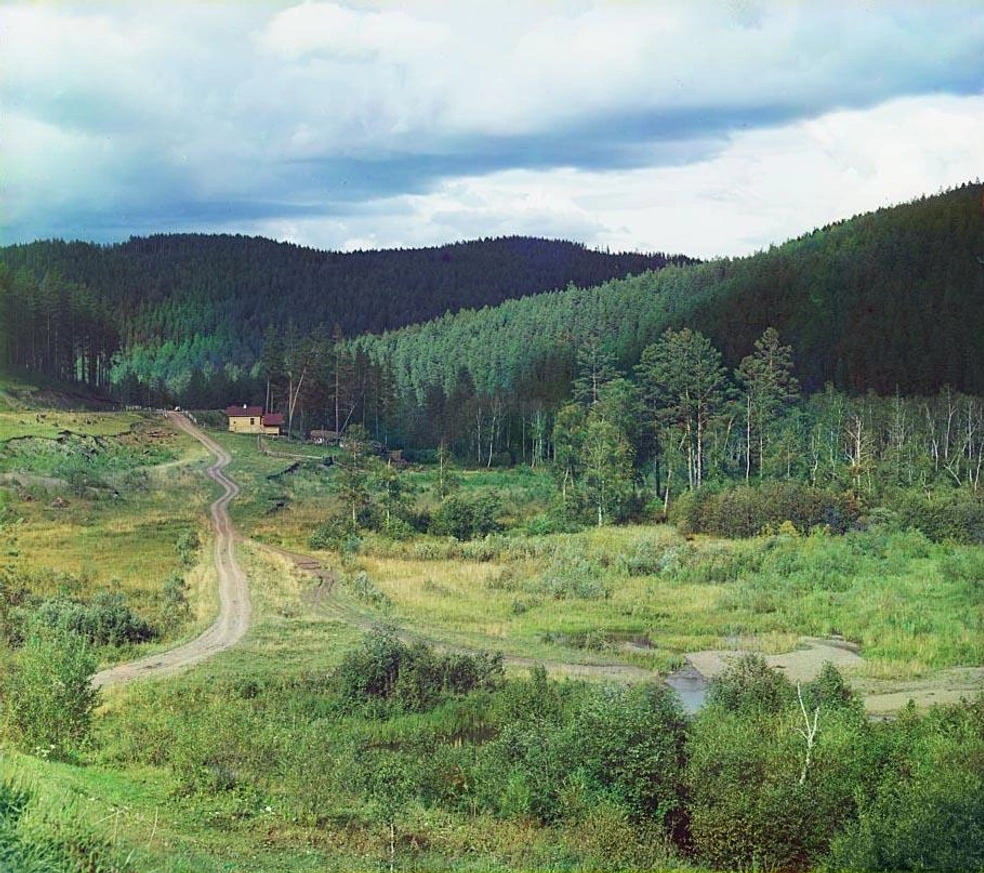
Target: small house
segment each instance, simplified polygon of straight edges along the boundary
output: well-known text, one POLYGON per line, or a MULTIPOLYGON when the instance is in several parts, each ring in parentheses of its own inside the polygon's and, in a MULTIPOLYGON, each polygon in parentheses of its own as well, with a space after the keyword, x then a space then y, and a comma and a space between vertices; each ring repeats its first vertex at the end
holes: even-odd
POLYGON ((270 435, 280 435, 284 420, 283 414, 277 413, 264 413, 261 406, 249 406, 245 404, 241 406, 235 405, 228 406, 225 411, 228 421, 228 431, 236 433, 252 433, 270 435))

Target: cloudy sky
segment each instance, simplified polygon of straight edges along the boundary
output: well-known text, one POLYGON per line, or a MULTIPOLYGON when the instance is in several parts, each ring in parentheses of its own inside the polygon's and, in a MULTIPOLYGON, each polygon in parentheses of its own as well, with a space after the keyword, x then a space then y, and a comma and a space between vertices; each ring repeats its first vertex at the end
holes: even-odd
POLYGON ((711 256, 752 252, 833 220, 984 176, 984 2, 977 0, 758 2, 754 0, 406 0, 402 2, 52 2, 0 4, 0 243, 55 237, 110 241, 161 231, 240 232, 334 249, 428 245, 476 237, 524 234, 580 240, 590 246, 711 256))

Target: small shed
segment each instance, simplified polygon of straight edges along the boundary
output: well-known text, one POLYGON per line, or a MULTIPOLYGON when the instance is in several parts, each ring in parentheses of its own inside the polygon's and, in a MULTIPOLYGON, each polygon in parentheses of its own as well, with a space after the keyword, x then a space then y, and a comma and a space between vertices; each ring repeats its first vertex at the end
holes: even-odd
POLYGON ((280 413, 268 413, 263 415, 261 421, 263 429, 263 433, 267 435, 277 436, 281 435, 284 424, 284 416, 280 413))
POLYGON ((284 420, 283 414, 277 413, 264 413, 263 407, 243 405, 229 405, 225 411, 228 421, 228 431, 236 433, 252 433, 270 435, 280 435, 284 420))

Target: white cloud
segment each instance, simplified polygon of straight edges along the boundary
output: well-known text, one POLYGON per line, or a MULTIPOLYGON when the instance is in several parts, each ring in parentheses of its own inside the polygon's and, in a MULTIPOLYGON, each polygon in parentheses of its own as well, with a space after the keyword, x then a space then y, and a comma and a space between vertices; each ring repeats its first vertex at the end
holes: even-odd
POLYGON ((266 50, 297 58, 313 53, 321 53, 342 59, 373 60, 381 59, 388 62, 412 60, 439 48, 449 37, 444 28, 435 22, 422 21, 401 10, 391 11, 387 10, 355 9, 329 2, 306 2, 279 12, 259 37, 260 45, 266 50))
POLYGON ((450 180, 425 195, 399 197, 379 204, 371 214, 340 220, 296 220, 288 226, 259 222, 253 231, 318 247, 355 248, 438 244, 452 239, 524 233, 575 239, 615 250, 663 251, 705 257, 748 254, 837 220, 972 180, 980 175, 980 143, 984 141, 984 97, 904 99, 867 111, 841 111, 773 130, 738 133, 721 155, 683 167, 590 172, 566 168, 544 171, 517 170, 450 180))
POLYGON ((0 135, 7 239, 64 228, 65 203, 75 208, 73 235, 115 234, 151 227, 210 230, 217 208, 229 228, 274 227, 322 245, 391 240, 402 244, 505 232, 560 234, 618 247, 675 248, 707 252, 754 246, 844 214, 855 200, 897 199, 961 179, 965 146, 979 128, 955 96, 984 88, 984 8, 963 2, 854 4, 684 0, 551 0, 475 3, 427 0, 352 2, 8 3, 0 6, 0 135), (921 95, 909 124, 892 115, 893 100, 921 95), (809 187, 823 179, 810 203, 790 205, 789 190, 809 187), (297 219, 296 210, 321 206, 323 217, 297 219), (816 206, 829 200, 840 206, 831 216, 816 206))

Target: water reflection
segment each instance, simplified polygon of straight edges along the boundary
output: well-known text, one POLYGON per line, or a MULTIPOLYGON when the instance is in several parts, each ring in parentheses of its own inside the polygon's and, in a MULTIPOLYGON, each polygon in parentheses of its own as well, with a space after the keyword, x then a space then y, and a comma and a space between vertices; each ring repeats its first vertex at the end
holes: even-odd
POLYGON ((708 688, 708 681, 688 662, 685 666, 667 676, 665 682, 676 692, 680 699, 684 710, 688 715, 696 713, 704 704, 708 688))

